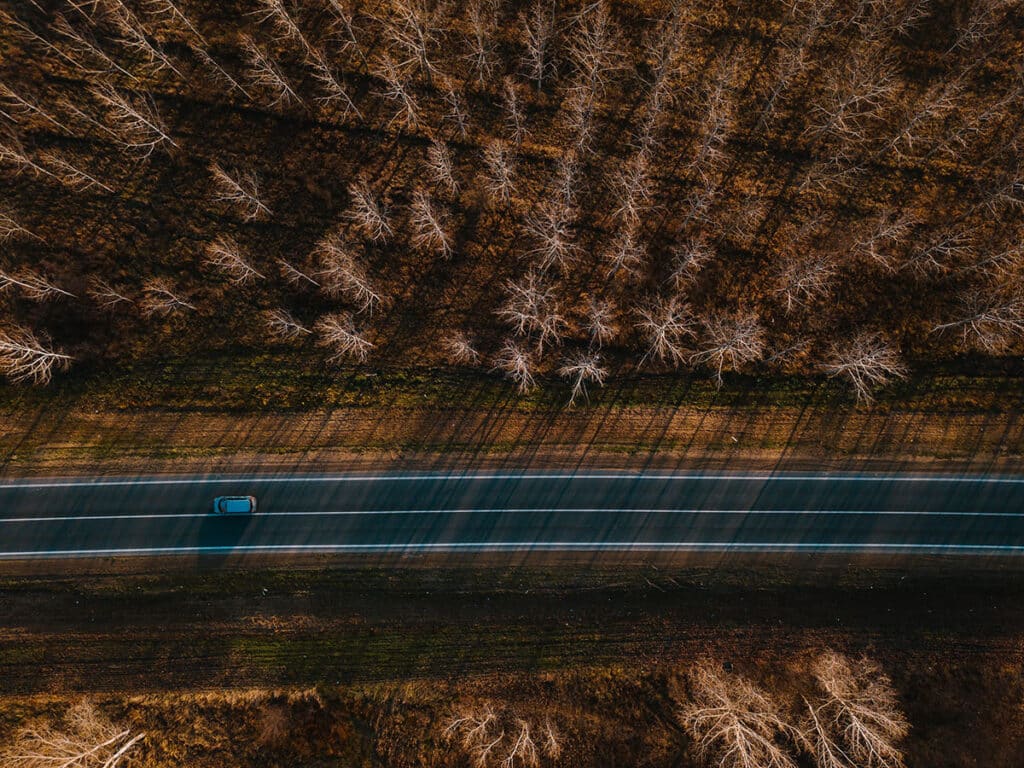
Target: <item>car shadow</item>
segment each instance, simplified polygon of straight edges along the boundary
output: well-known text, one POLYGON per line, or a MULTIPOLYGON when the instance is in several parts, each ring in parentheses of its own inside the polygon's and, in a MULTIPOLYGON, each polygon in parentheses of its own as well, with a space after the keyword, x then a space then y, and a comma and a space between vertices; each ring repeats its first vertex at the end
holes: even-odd
POLYGON ((194 546, 197 547, 196 554, 204 567, 217 567, 236 554, 239 546, 246 534, 254 525, 254 514, 236 515, 222 515, 211 512, 203 517, 197 531, 194 546))

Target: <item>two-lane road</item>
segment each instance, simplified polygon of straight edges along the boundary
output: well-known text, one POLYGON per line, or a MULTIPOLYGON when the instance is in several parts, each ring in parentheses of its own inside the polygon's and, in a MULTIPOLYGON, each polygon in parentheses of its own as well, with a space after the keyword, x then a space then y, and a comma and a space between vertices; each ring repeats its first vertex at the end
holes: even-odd
POLYGON ((963 476, 804 474, 527 473, 500 473, 148 478, 87 480, 23 480, 0 484, 0 558, 240 553, 486 551, 547 550, 906 552, 978 554, 1024 554, 1024 478, 963 476), (252 494, 259 498, 259 513, 250 517, 219 517, 210 513, 214 496, 252 494))

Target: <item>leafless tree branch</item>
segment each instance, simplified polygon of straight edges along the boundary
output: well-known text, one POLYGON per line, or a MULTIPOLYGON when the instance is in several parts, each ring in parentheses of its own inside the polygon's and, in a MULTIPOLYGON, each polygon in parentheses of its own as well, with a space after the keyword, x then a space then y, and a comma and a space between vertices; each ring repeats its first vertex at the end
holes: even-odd
POLYGON ((140 306, 143 315, 147 317, 160 316, 166 316, 180 311, 187 310, 195 311, 196 307, 177 293, 176 289, 167 278, 154 278, 147 281, 143 286, 143 294, 140 306))
POLYGON ((243 254, 241 248, 233 238, 227 235, 221 235, 205 246, 205 263, 209 266, 224 273, 234 284, 241 285, 264 279, 264 275, 257 271, 243 254))
POLYGON ((293 342, 313 333, 312 331, 297 320, 287 310, 279 308, 267 311, 263 313, 264 324, 272 338, 280 342, 293 342))
POLYGON ((844 344, 834 344, 830 360, 823 365, 823 370, 831 377, 842 377, 848 379, 854 389, 858 402, 871 403, 874 398, 873 390, 889 383, 894 379, 906 378, 907 370, 900 358, 898 351, 876 333, 864 332, 844 344))
POLYGON ((261 201, 259 187, 259 179, 255 171, 227 172, 217 161, 212 161, 208 167, 217 191, 216 200, 231 205, 240 211, 245 221, 251 221, 259 218, 272 216, 272 211, 261 201))
POLYGON ((359 362, 365 362, 374 346, 366 337, 356 329, 352 317, 349 313, 340 313, 325 316, 319 319, 315 325, 314 330, 318 337, 317 344, 328 349, 334 353, 328 358, 327 363, 337 363, 347 358, 351 358, 359 362))
POLYGON ((568 405, 572 406, 581 394, 587 399, 586 383, 595 383, 602 386, 609 372, 601 363, 601 357, 597 352, 586 352, 577 352, 566 359, 558 371, 559 375, 571 381, 573 386, 568 405))
POLYGON ((448 231, 449 225, 447 213, 437 205, 427 193, 422 190, 418 190, 414 193, 410 211, 410 223, 413 231, 412 242, 415 247, 423 250, 436 252, 446 259, 450 258, 453 252, 453 243, 452 238, 448 231))
POLYGON ((381 200, 373 191, 367 182, 359 181, 347 187, 351 198, 351 206, 346 215, 369 239, 375 242, 386 242, 394 234, 390 223, 388 210, 381 200))
MULTIPOLYGON (((0 329, 0 372, 14 383, 29 382, 39 385, 50 383, 54 369, 67 370, 72 360, 71 356, 50 349, 26 328, 14 326, 0 329)), ((42 768, 50 763, 52 753, 46 749, 46 739, 39 733, 30 729, 24 729, 15 739, 14 743, 6 749, 0 751, 0 762, 13 768, 42 768)), ((60 757, 71 757, 81 752, 74 752, 60 757)), ((77 745, 83 750, 93 745, 77 745)), ((61 742, 53 737, 54 747, 61 742)))

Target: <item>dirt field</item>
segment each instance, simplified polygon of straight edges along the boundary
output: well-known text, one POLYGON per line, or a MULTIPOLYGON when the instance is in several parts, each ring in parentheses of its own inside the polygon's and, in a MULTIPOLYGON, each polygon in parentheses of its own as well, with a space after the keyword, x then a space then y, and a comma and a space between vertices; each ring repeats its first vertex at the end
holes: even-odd
POLYGON ((241 377, 220 389, 215 378, 171 376, 173 390, 136 372, 129 380, 97 378, 87 386, 50 393, 14 393, 0 411, 0 472, 7 475, 215 471, 297 471, 466 466, 725 468, 800 468, 1019 471, 1024 445, 1020 390, 1016 377, 976 379, 960 376, 921 381, 868 409, 850 407, 840 388, 772 388, 754 380, 725 387, 720 393, 686 380, 656 378, 608 388, 588 406, 566 409, 558 392, 520 402, 503 386, 486 378, 438 379, 432 371, 381 381, 368 390, 355 378, 327 386, 318 378, 297 385, 244 377, 251 370, 239 364, 241 377), (330 386, 323 406, 308 405, 330 386))
POLYGON ((461 758, 437 733, 441 722, 459 702, 488 700, 524 715, 553 715, 571 744, 561 765, 693 765, 686 737, 673 718, 667 683, 699 659, 713 657, 760 681, 789 703, 805 684, 807 658, 825 647, 876 658, 893 679, 913 728, 906 745, 909 765, 1015 767, 1022 745, 1024 612, 1018 573, 974 570, 968 578, 949 563, 938 563, 913 575, 866 569, 801 571, 764 567, 667 570, 650 565, 621 569, 456 569, 435 567, 345 570, 316 568, 285 572, 210 569, 137 577, 105 575, 7 580, 0 585, 0 737, 31 713, 55 713, 81 693, 95 694, 111 714, 150 735, 144 753, 157 765, 235 766, 322 765, 339 756, 356 764, 442 765, 461 758), (276 748, 258 744, 262 711, 284 705, 293 723, 289 738, 276 748), (308 690, 317 685, 319 702, 298 693, 287 707, 284 692, 308 690))

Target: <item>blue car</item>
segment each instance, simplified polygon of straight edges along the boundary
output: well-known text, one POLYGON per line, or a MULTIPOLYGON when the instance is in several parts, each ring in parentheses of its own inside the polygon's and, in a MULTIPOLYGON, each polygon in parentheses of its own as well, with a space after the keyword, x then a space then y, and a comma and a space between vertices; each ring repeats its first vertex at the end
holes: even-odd
POLYGON ((215 514, 224 515, 246 515, 255 513, 257 505, 256 498, 252 496, 222 496, 214 499, 213 508, 215 514))

